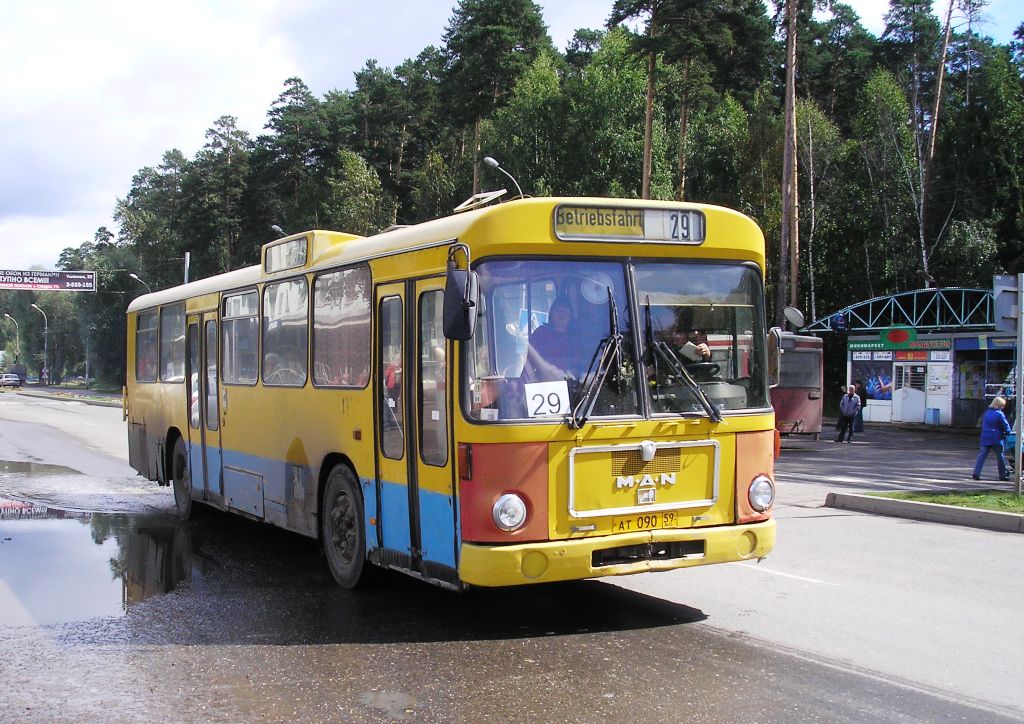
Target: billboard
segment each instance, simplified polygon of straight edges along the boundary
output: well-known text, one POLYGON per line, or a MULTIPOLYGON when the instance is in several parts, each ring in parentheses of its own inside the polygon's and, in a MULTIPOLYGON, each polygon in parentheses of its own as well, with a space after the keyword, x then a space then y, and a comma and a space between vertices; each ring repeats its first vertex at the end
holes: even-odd
POLYGON ((68 291, 85 291, 92 292, 96 291, 95 271, 51 271, 31 270, 27 271, 11 270, 0 270, 0 289, 9 290, 68 291))

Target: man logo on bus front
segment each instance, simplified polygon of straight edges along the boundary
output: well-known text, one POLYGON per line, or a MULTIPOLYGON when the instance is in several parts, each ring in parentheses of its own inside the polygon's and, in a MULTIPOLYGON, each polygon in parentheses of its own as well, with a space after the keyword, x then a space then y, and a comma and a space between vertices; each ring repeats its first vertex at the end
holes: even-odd
POLYGON ((655 502, 657 486, 676 485, 676 473, 659 473, 656 477, 648 474, 638 477, 632 475, 615 477, 615 489, 630 488, 637 488, 637 504, 650 504, 655 502))

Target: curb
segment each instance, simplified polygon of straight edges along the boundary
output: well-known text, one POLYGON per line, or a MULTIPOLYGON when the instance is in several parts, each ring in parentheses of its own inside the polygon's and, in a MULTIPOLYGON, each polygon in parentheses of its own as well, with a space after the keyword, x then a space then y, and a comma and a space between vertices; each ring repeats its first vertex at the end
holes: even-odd
POLYGON ((1024 533, 1024 515, 913 501, 899 500, 866 495, 829 492, 826 498, 825 507, 836 508, 880 515, 971 527, 1003 532, 1024 533))
POLYGON ((98 406, 116 408, 122 408, 122 400, 98 400, 96 399, 71 395, 63 395, 26 391, 18 391, 17 394, 30 397, 60 401, 72 401, 94 406, 98 406))

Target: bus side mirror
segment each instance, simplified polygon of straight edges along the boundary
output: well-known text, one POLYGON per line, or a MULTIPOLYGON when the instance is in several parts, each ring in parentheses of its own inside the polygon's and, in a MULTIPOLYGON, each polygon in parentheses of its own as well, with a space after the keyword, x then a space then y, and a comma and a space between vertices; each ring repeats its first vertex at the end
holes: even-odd
POLYGON ((782 329, 778 327, 772 327, 769 331, 767 340, 768 352, 768 368, 769 388, 777 387, 780 383, 781 357, 783 352, 782 347, 782 329))
POLYGON ((450 264, 447 274, 443 303, 443 333, 448 340, 470 340, 474 335, 479 304, 479 285, 477 273, 471 270, 456 268, 450 264))

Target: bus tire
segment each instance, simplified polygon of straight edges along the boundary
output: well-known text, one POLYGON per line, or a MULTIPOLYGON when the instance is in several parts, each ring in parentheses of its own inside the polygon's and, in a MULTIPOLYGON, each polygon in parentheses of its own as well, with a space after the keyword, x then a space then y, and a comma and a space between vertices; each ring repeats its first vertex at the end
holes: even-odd
POLYGON ((182 438, 177 439, 172 456, 172 482, 175 501, 179 517, 183 520, 187 520, 192 516, 193 504, 191 493, 191 477, 189 469, 186 447, 182 438))
POLYGON ((366 559, 366 540, 362 500, 357 482, 350 468, 344 465, 337 465, 332 470, 326 483, 321 520, 321 530, 322 544, 332 575, 340 586, 349 589, 357 588, 365 577, 366 559))

